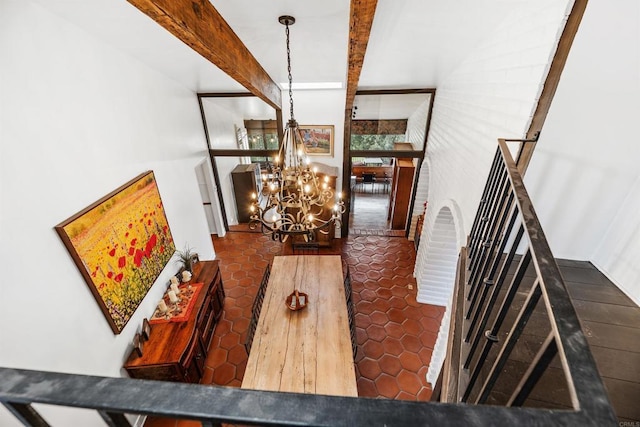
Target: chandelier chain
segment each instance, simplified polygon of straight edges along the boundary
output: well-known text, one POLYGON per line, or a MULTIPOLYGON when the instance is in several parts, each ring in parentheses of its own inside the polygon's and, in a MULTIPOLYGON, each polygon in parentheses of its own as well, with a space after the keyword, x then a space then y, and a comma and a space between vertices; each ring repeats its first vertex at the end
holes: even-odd
POLYGON ((290 31, 288 21, 285 25, 286 41, 287 63, 288 78, 289 88, 290 113, 290 120, 294 120, 293 94, 292 89, 292 79, 291 66, 290 43, 290 39, 289 35, 290 31))

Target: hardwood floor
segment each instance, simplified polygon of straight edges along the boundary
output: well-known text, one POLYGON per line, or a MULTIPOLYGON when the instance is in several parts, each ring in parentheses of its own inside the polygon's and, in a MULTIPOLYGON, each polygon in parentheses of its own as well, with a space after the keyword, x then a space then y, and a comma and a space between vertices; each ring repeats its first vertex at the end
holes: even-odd
MULTIPOLYGON (((557 260, 590 348, 614 409, 620 421, 640 421, 640 334, 640 308, 590 263, 585 261, 557 260)), ((505 367, 488 403, 499 405, 504 404, 551 328, 543 303, 538 305, 505 367)), ((561 364, 557 355, 523 406, 571 409, 571 401, 561 364)), ((505 324, 511 325, 522 306, 535 276, 530 266, 506 317, 505 324)), ((506 329, 499 332, 501 342, 507 337, 506 329)), ((497 352, 495 347, 489 355, 489 360, 494 360, 497 352)), ((477 386, 471 396, 477 395, 477 386)), ((481 379, 487 376, 484 370, 481 379)))
POLYGON ((628 297, 589 262, 559 260, 559 265, 595 360, 612 403, 620 421, 640 421, 640 308, 628 297))

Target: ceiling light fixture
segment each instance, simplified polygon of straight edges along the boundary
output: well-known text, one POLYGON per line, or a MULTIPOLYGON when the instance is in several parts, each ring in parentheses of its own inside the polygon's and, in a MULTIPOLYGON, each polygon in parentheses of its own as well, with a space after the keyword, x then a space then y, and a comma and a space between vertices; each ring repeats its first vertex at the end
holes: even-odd
POLYGON ((345 210, 341 194, 334 201, 334 193, 328 183, 329 178, 326 174, 322 182, 316 174, 317 169, 311 166, 300 130, 294 116, 292 86, 291 62, 289 40, 289 26, 296 22, 292 16, 280 16, 278 19, 281 24, 285 25, 290 115, 278 153, 267 167, 267 173, 262 175, 262 187, 260 195, 254 193, 252 197, 250 229, 255 229, 259 226, 264 234, 271 235, 273 240, 286 241, 289 236, 302 236, 305 241, 315 241, 317 232, 327 234, 333 231, 332 224, 341 224, 341 216, 345 210))

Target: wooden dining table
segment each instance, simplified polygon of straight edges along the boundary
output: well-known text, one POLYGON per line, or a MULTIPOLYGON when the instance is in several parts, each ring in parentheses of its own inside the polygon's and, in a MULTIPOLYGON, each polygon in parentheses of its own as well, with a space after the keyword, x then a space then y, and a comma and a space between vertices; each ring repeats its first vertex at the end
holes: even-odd
POLYGON ((358 397, 348 317, 340 256, 324 255, 275 256, 241 387, 250 389, 358 397), (308 305, 303 309, 294 312, 286 306, 285 299, 296 290, 308 294, 308 305))

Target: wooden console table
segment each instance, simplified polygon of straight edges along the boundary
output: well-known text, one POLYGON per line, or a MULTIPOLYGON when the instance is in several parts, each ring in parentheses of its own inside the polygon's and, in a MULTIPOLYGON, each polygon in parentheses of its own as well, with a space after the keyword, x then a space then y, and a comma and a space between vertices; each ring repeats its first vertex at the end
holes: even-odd
POLYGON ((152 324, 149 340, 144 343, 143 353, 140 357, 133 351, 129 356, 124 367, 132 378, 198 383, 204 373, 204 364, 215 326, 222 312, 225 294, 219 269, 219 261, 202 261, 194 265, 194 272, 191 283, 204 283, 203 287, 200 291, 187 321, 152 324))
POLYGON ((346 301, 342 275, 342 265, 340 256, 275 256, 273 263, 241 388, 332 395, 357 396, 357 389, 346 301), (298 311, 290 311, 285 304, 286 297, 295 289, 308 295, 308 307, 298 311))

